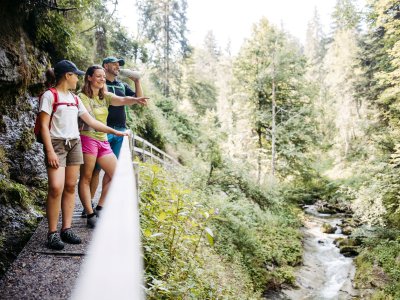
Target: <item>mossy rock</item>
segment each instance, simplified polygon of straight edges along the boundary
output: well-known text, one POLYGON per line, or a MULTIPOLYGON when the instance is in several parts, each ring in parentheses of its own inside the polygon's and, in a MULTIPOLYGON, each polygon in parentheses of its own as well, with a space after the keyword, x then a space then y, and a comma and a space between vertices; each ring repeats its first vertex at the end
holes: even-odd
POLYGON ((350 257, 357 256, 359 253, 358 247, 354 246, 342 246, 344 247, 340 247, 340 253, 344 255, 346 257, 350 257))
POLYGON ((28 188, 27 186, 8 180, 2 180, 0 183, 0 202, 4 204, 9 204, 13 206, 19 206, 25 208, 27 208, 35 205, 37 198, 41 198, 45 197, 45 191, 39 189, 33 188, 28 188))
POLYGON ((362 244, 360 239, 349 238, 339 237, 341 238, 337 238, 334 240, 334 244, 339 247, 348 246, 359 246, 362 244))
POLYGON ((347 235, 347 236, 351 235, 353 231, 353 227, 349 226, 346 226, 342 228, 342 234, 347 235))
POLYGON ((336 226, 332 226, 332 225, 328 223, 324 223, 321 228, 321 231, 324 233, 331 234, 336 233, 334 232, 338 229, 337 228, 336 226))
POLYGON ((346 244, 347 239, 343 237, 339 237, 334 240, 334 245, 339 246, 343 244, 343 243, 346 244))

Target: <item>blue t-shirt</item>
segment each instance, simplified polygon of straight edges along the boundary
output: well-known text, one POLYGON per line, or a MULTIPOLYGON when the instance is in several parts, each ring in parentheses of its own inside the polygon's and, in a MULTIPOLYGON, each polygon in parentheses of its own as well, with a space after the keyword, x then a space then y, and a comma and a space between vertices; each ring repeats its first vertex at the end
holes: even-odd
MULTIPOLYGON (((115 127, 126 128, 126 121, 125 106, 114 106, 110 105, 108 109, 109 113, 107 119, 107 125, 111 127, 115 127)), ((129 96, 136 96, 136 93, 130 88, 128 84, 115 80, 113 82, 106 80, 107 87, 109 92, 113 93, 118 96, 122 97, 129 96)))

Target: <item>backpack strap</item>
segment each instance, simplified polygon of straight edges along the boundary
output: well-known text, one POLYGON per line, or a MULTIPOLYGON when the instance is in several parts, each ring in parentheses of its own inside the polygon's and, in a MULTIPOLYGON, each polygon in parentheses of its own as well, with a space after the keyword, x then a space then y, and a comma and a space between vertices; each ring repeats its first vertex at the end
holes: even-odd
POLYGON ((53 109, 51 114, 50 117, 49 130, 51 127, 51 122, 54 114, 57 110, 58 106, 62 105, 71 106, 76 106, 78 109, 79 103, 78 98, 75 94, 71 93, 74 97, 75 101, 75 103, 65 102, 59 102, 59 97, 56 88, 53 87, 48 90, 52 93, 54 100, 53 105, 53 109))
POLYGON ((58 104, 58 93, 56 89, 56 88, 53 87, 48 90, 52 93, 54 99, 53 106, 52 114, 51 115, 51 119, 53 115, 56 112, 58 104))
POLYGON ((107 84, 107 88, 112 90, 113 93, 116 94, 115 91, 116 88, 122 90, 125 97, 125 95, 126 89, 124 84, 122 82, 118 81, 117 80, 118 85, 111 85, 107 84))

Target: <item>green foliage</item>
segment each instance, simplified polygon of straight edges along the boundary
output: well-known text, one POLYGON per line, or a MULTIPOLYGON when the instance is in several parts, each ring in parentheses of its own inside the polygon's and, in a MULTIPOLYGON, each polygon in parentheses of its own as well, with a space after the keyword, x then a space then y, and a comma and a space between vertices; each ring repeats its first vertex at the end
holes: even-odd
POLYGON ((299 45, 288 35, 270 24, 265 18, 258 23, 254 27, 252 35, 243 46, 234 64, 235 85, 235 92, 246 96, 242 102, 243 107, 249 106, 251 111, 250 115, 251 131, 254 135, 253 139, 257 140, 257 163, 259 182, 261 172, 264 172, 261 161, 272 161, 270 172, 275 175, 275 171, 281 180, 289 175, 301 176, 309 172, 311 156, 309 151, 316 139, 315 121, 313 116, 309 90, 306 86, 305 75, 305 58, 301 53, 299 45))
POLYGON ((159 120, 157 117, 157 112, 155 107, 151 106, 147 108, 135 105, 136 106, 130 106, 127 111, 127 123, 128 127, 132 130, 132 132, 144 138, 162 150, 164 148, 166 143, 165 138, 162 134, 163 133, 160 129, 159 120))
POLYGON ((137 40, 130 36, 126 29, 121 26, 121 25, 117 23, 111 28, 110 41, 110 45, 112 49, 109 54, 118 57, 122 57, 127 60, 132 60, 135 62, 140 61, 145 64, 149 59, 147 51, 144 45, 137 40))
POLYGON ((289 209, 281 214, 271 213, 271 211, 264 211, 254 204, 242 199, 237 200, 225 201, 220 201, 215 203, 219 211, 221 219, 216 219, 214 222, 219 234, 216 240, 216 247, 219 252, 230 259, 239 256, 242 263, 243 267, 247 269, 252 279, 255 290, 263 291, 266 287, 274 289, 279 287, 284 283, 293 285, 294 281, 293 271, 292 267, 300 263, 302 255, 301 238, 296 228, 297 224, 295 215, 289 209))
POLYGON ((210 208, 205 202, 204 195, 199 191, 189 190, 185 185, 179 173, 171 174, 155 165, 142 165, 140 174, 141 190, 141 200, 140 204, 142 236, 144 252, 147 289, 147 299, 233 299, 238 295, 243 295, 248 299, 256 298, 251 290, 252 286, 239 267, 235 272, 227 277, 228 265, 222 262, 216 253, 209 247, 214 245, 217 233, 212 224, 213 220, 220 218, 214 208, 210 208), (237 287, 247 286, 247 290, 238 290, 237 287), (227 281, 222 285, 220 280, 227 281))
POLYGON ((355 0, 338 0, 336 3, 333 14, 334 24, 336 30, 342 30, 353 29, 358 27, 361 19, 360 14, 357 10, 355 4, 355 0))
POLYGON ((371 299, 398 299, 400 296, 400 262, 399 258, 400 248, 400 235, 397 233, 397 239, 393 240, 383 240, 375 238, 371 238, 365 242, 365 247, 358 257, 356 259, 357 270, 355 278, 356 284, 358 287, 367 288, 373 287, 377 289, 371 299))
POLYGON ((54 62, 64 59, 69 59, 79 64, 89 61, 89 52, 83 45, 76 30, 77 24, 79 24, 90 6, 97 2, 76 0, 77 1, 61 1, 57 4, 59 8, 68 7, 73 7, 74 9, 68 12, 60 12, 56 10, 39 8, 34 9, 31 14, 34 25, 31 24, 31 28, 36 44, 48 53, 54 62))
POLYGON ((169 97, 172 89, 174 95, 178 93, 180 82, 181 71, 179 67, 180 60, 188 55, 190 51, 186 35, 187 33, 187 15, 186 17, 187 4, 187 0, 157 0, 153 1, 145 0, 139 0, 137 6, 140 14, 139 23, 139 30, 143 35, 152 45, 152 61, 155 72, 153 80, 160 88, 164 96, 169 97))
POLYGON ((182 112, 179 112, 177 108, 177 102, 171 98, 161 97, 156 103, 157 106, 161 111, 163 115, 170 123, 172 128, 176 133, 181 140, 189 143, 193 143, 195 141, 199 134, 196 128, 194 123, 189 119, 189 117, 182 112))
POLYGON ((247 198, 258 204, 262 208, 270 206, 276 204, 274 197, 266 192, 258 185, 251 180, 243 170, 237 169, 226 162, 219 167, 220 168, 215 169, 208 181, 208 183, 213 185, 218 186, 227 194, 234 199, 239 200, 243 198, 247 198))
POLYGON ((207 109, 211 110, 216 108, 217 95, 217 91, 215 85, 211 82, 197 80, 193 80, 188 82, 189 86, 188 97, 193 103, 199 115, 203 115, 207 109))

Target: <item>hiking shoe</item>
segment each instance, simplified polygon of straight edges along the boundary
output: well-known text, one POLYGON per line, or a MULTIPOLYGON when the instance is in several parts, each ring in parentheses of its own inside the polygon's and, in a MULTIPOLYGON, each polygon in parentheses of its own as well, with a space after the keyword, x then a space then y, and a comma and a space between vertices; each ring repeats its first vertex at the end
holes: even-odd
POLYGON ((47 238, 47 247, 54 250, 61 250, 63 249, 65 245, 61 240, 60 236, 58 232, 54 232, 50 234, 49 234, 47 238))
POLYGON ((75 234, 72 230, 73 229, 69 228, 61 232, 60 235, 62 241, 66 243, 73 244, 80 244, 81 242, 81 241, 80 237, 75 234))
POLYGON ((95 215, 89 218, 87 218, 87 227, 91 228, 95 228, 96 227, 97 219, 97 215, 95 215))
POLYGON ((94 210, 95 215, 96 213, 97 218, 99 218, 102 213, 102 206, 99 210, 99 206, 97 206, 94 210))
MULTIPOLYGON (((83 209, 81 213, 81 218, 86 218, 87 216, 85 209, 83 209)), ((94 204, 93 201, 91 202, 92 208, 94 208, 94 204)))

